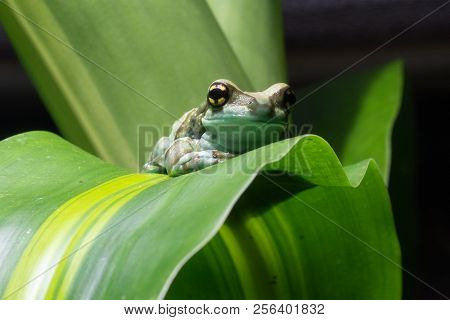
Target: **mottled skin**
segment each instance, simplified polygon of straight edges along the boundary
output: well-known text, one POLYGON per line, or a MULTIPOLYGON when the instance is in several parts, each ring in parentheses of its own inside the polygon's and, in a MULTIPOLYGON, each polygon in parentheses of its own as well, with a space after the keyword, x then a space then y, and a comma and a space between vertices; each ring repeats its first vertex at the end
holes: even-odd
POLYGON ((229 80, 217 80, 209 87, 207 99, 198 107, 187 112, 173 124, 169 137, 162 137, 156 144, 148 162, 144 165, 143 172, 151 172, 166 173, 172 176, 184 174, 216 164, 234 156, 254 149, 282 138, 288 124, 288 107, 295 102, 295 96, 288 85, 281 83, 275 84, 261 92, 244 92, 229 80))

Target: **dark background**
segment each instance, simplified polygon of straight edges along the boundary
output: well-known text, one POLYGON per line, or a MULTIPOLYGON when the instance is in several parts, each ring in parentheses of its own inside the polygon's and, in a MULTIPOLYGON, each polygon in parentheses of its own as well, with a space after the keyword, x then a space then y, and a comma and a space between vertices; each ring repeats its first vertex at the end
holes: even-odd
MULTIPOLYGON (((410 101, 402 112, 394 130, 393 155, 393 164, 390 188, 402 249, 404 267, 418 278, 445 295, 450 297, 450 207, 447 201, 448 189, 445 182, 449 177, 449 147, 447 131, 450 102, 450 3, 416 25, 353 68, 352 71, 374 67, 397 58, 403 58, 406 68, 407 94, 405 101, 410 101)), ((305 86, 326 81, 408 28, 447 1, 441 0, 283 0, 286 43, 290 82, 293 87, 305 86)), ((31 83, 17 59, 6 36, 0 26, 0 96, 1 102, 0 139, 25 131, 40 129, 58 132, 31 83)), ((442 295, 405 272, 404 277, 404 297, 418 299, 442 299, 442 295)))

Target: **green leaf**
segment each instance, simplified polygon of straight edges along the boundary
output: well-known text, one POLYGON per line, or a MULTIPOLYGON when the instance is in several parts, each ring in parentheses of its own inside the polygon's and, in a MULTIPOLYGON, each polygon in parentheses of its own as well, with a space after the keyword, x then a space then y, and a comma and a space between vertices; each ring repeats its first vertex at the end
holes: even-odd
POLYGON ((403 64, 399 62, 393 62, 383 67, 357 74, 344 75, 334 80, 322 87, 318 85, 302 91, 299 96, 301 101, 293 113, 297 124, 311 124, 313 133, 324 137, 331 145, 344 165, 352 164, 370 158, 374 159, 380 168, 386 183, 388 182, 391 159, 391 138, 393 126, 402 102, 403 78, 403 64))
POLYGON ((397 242, 390 214, 380 214, 390 211, 387 193, 379 187, 383 184, 377 168, 371 165, 360 188, 350 188, 318 186, 313 188, 301 184, 295 179, 271 179, 274 184, 263 177, 257 178, 234 208, 229 220, 214 239, 186 265, 177 278, 168 294, 168 298, 181 299, 221 299, 225 298, 282 299, 401 299, 401 275, 399 249, 393 244, 397 242))
POLYGON ((195 253, 200 252, 180 273, 169 296, 188 297, 190 288, 193 297, 261 298, 265 297, 282 298, 399 298, 401 277, 399 250, 385 186, 373 162, 367 161, 344 169, 328 144, 318 136, 305 136, 276 143, 194 173, 175 178, 159 175, 129 174, 82 151, 52 134, 41 132, 31 132, 0 141, 0 293, 4 298, 141 299, 164 297, 178 271, 195 253), (199 278, 198 288, 191 282, 199 278), (230 220, 222 226, 231 210, 230 220), (263 168, 267 174, 257 176, 263 168), (205 248, 200 250, 220 231, 205 248))
POLYGON ((279 0, 230 0, 226 1, 218 0, 206 0, 211 8, 213 13, 252 84, 254 89, 258 90, 262 90, 274 83, 286 81, 285 58, 284 54, 283 31, 281 5, 279 0))

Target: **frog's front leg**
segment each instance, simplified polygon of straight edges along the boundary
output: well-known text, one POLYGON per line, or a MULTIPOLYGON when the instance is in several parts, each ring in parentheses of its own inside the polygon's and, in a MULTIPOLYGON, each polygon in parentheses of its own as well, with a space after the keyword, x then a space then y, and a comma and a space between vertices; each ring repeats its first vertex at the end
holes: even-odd
POLYGON ((173 144, 170 146, 165 155, 165 166, 169 175, 171 176, 175 176, 202 169, 209 166, 216 164, 225 160, 226 159, 233 157, 233 155, 228 153, 216 150, 200 150, 199 144, 199 140, 186 137, 175 140, 173 144))
POLYGON ((168 137, 161 137, 155 145, 154 149, 150 155, 148 160, 143 167, 143 173, 163 173, 166 171, 164 167, 164 155, 166 151, 170 146, 172 140, 168 137))

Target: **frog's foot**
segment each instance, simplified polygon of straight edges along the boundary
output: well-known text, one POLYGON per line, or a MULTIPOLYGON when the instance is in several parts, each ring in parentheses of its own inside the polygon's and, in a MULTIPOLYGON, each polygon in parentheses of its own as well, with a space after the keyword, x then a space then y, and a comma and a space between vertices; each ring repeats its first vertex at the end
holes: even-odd
POLYGON ((141 171, 144 173, 164 173, 166 172, 163 161, 165 152, 170 145, 170 138, 166 137, 161 137, 155 145, 154 149, 150 155, 148 161, 144 165, 141 171))
POLYGON ((200 151, 192 152, 183 155, 175 165, 171 167, 168 173, 171 176, 176 176, 194 171, 196 171, 204 168, 224 161, 225 160, 233 157, 233 155, 231 154, 215 150, 208 150, 204 151, 200 151))
POLYGON ((154 164, 150 162, 148 162, 143 166, 142 171, 142 173, 165 173, 165 168, 158 165, 154 164))

